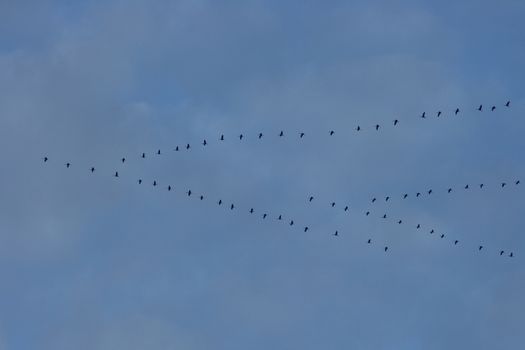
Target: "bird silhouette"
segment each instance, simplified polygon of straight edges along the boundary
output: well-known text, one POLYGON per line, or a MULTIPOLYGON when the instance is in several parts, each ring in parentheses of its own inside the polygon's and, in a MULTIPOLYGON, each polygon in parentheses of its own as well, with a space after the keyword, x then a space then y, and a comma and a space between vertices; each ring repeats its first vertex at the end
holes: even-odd
POLYGON ((428 193, 429 195, 432 194, 432 189, 428 190, 428 193))
POLYGON ((292 220, 291 220, 289 225, 292 226, 294 225, 294 221, 292 220))
POLYGON ((203 200, 204 198, 204 196, 202 194, 200 197, 200 200, 203 200))
POLYGON ((95 168, 93 167, 89 170, 93 173, 95 170, 95 168))
POLYGON ((371 244, 371 239, 368 239, 367 243, 370 244, 371 244))
POLYGON ((469 184, 465 185, 464 189, 469 189, 469 185, 467 185, 469 184))
POLYGON ((513 253, 512 251, 509 255, 509 257, 513 257, 513 253))
POLYGON ((387 252, 388 248, 388 246, 385 246, 384 249, 385 252, 387 252))
POLYGON ((387 196, 385 198, 385 202, 387 202, 390 198, 391 197, 387 196))
POLYGON ((511 106, 510 105, 510 101, 507 101, 505 105, 507 107, 511 106))
POLYGON ((138 179, 138 184, 142 184, 142 179, 138 179))
POLYGON ((307 232, 309 228, 307 226, 305 227, 304 228, 304 232, 307 232))
POLYGON ((224 141, 224 135, 221 135, 220 137, 220 141, 224 141))
POLYGON ((278 220, 282 220, 282 215, 279 215, 278 220))
POLYGON ((368 216, 369 216, 370 212, 371 211, 367 211, 365 215, 368 216))
POLYGON ((72 165, 69 163, 70 162, 66 163, 66 168, 68 168, 72 165))
POLYGON ((416 228, 419 229, 420 229, 421 225, 420 227, 420 224, 417 224, 416 228))
POLYGON ((334 207, 336 203, 334 202, 332 202, 331 205, 331 207, 334 207))
POLYGON ((416 197, 418 197, 422 194, 418 192, 417 192, 416 195, 416 197))
POLYGON ((261 133, 259 133, 258 137, 260 140, 263 136, 263 134, 261 133))
POLYGON ((455 240, 454 245, 457 245, 459 241, 457 240, 455 240))
POLYGON ((175 151, 179 152, 177 151, 179 151, 179 146, 176 146, 175 151))
POLYGON ((483 183, 479 185, 479 186, 481 190, 484 186, 484 185, 483 183))
POLYGON ((424 111, 421 115, 421 118, 424 118, 422 119, 426 118, 426 114, 424 111))
POLYGON ((478 111, 482 111, 482 105, 480 104, 478 108, 478 111))
POLYGON ((344 211, 348 211, 349 207, 347 206, 345 206, 344 211))
POLYGON ((251 215, 252 214, 254 213, 254 209, 252 207, 250 210, 251 215))
POLYGON ((305 133, 303 132, 300 133, 300 138, 303 138, 305 135, 305 133))
POLYGON ((314 198, 315 197, 311 196, 309 198, 309 202, 312 202, 314 198))
POLYGON ((439 111, 437 113, 437 117, 440 117, 442 113, 443 112, 439 111))
POLYGON ((398 224, 402 224, 402 220, 400 220, 399 219, 398 224))
MULTIPOLYGON (((204 139, 202 144, 204 145, 202 146, 206 146, 207 144, 207 143, 206 139, 204 139)), ((189 144, 188 145, 189 147, 189 144)))
POLYGON ((230 209, 231 210, 235 209, 234 208, 234 204, 231 204, 230 209))
POLYGON ((356 129, 358 131, 362 130, 361 129, 359 125, 358 125, 356 129))
POLYGON ((496 108, 496 106, 492 106, 491 109, 491 111, 494 111, 496 108))
POLYGON ((153 183, 153 186, 156 186, 157 184, 157 182, 155 180, 153 183))
POLYGON ((187 193, 188 196, 191 196, 192 192, 191 190, 188 190, 187 193))
POLYGON ((187 150, 191 149, 190 148, 190 144, 187 144, 186 147, 187 150))
POLYGON ((383 217, 383 219, 386 219, 387 218, 387 214, 384 214, 383 217))
POLYGON ((329 134, 331 135, 329 136, 333 136, 335 132, 332 130, 331 130, 329 134))
POLYGON ((443 234, 439 237, 444 238, 446 236, 443 234))
POLYGON ((460 109, 458 108, 456 108, 455 113, 456 116, 460 111, 460 109))
POLYGON ((338 236, 338 232, 337 229, 333 235, 335 236, 338 236))
POLYGON ((116 172, 115 173, 114 177, 119 177, 118 171, 116 172))
POLYGON ((478 249, 480 252, 483 248, 483 247, 481 244, 478 249))
POLYGON ((285 136, 284 135, 284 133, 282 130, 279 135, 281 137, 285 136))
POLYGON ((446 191, 449 193, 453 192, 452 191, 452 188, 450 188, 446 191))
POLYGON ((376 125, 375 127, 376 131, 379 130, 380 126, 381 125, 377 124, 376 125))
POLYGON ((501 256, 505 253, 504 252, 502 249, 500 252, 500 256, 501 256))
POLYGON ((161 150, 160 149, 157 151, 157 155, 160 155, 161 154, 161 150))
POLYGON ((125 162, 125 158, 123 158, 121 160, 123 164, 125 162))
POLYGON ((520 184, 520 180, 516 180, 515 183, 515 185, 519 185, 520 184))
POLYGON ((222 204, 222 200, 221 199, 218 201, 218 205, 221 205, 222 204))
POLYGON ((433 234, 434 233, 434 229, 431 229, 430 234, 433 234))
POLYGON ((44 162, 47 162, 48 161, 48 157, 46 155, 43 159, 44 162))
POLYGON ((393 123, 395 127, 399 122, 397 119, 395 119, 393 123))
POLYGON ((263 218, 264 220, 267 216, 266 212, 264 215, 263 213, 263 218))
POLYGON ((406 199, 408 196, 409 195, 405 193, 403 197, 403 199, 406 199))
POLYGON ((145 153, 142 153, 142 158, 145 158, 145 153))
POLYGON ((372 202, 373 204, 376 200, 375 196, 372 200, 372 202))
POLYGON ((502 188, 506 186, 506 183, 504 182, 502 182, 501 185, 502 188))
POLYGON ((169 190, 167 191, 171 191, 171 186, 169 185, 167 189, 169 190))
POLYGON ((243 138, 243 134, 240 134, 239 137, 240 140, 244 139, 243 138))

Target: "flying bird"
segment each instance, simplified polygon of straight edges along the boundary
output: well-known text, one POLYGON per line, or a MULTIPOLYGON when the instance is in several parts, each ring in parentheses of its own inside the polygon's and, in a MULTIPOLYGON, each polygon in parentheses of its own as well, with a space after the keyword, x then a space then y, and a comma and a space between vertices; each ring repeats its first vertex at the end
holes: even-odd
POLYGON ((502 188, 506 186, 506 183, 504 182, 502 182, 501 185, 502 188))
POLYGON ((397 119, 395 119, 393 123, 395 127, 399 122, 397 119))
POLYGON ((281 137, 285 136, 284 135, 284 133, 282 130, 279 135, 281 137))
POLYGON ((384 214, 383 217, 383 219, 386 219, 387 218, 387 214, 384 214))
POLYGON ((449 193, 453 192, 452 191, 452 188, 450 188, 446 191, 449 193))
POLYGON ((126 162, 125 161, 125 158, 124 157, 121 159, 122 163, 126 162))
POLYGON ((381 125, 377 124, 376 125, 375 127, 376 131, 379 130, 380 126, 381 125))
POLYGON ((403 197, 403 199, 406 199, 408 196, 409 195, 405 193, 403 197))
POLYGON ((482 105, 480 104, 478 108, 478 111, 482 111, 482 105))
MULTIPOLYGON (((207 144, 207 143, 206 139, 204 139, 202 144, 204 145, 202 146, 206 146, 207 144)), ((189 144, 188 145, 189 147, 189 144)))
POLYGON ((439 237, 444 238, 446 236, 443 234, 439 237))
POLYGON ((142 184, 142 179, 138 179, 138 184, 142 184))
POLYGON ((116 171, 114 177, 119 177, 118 171, 116 171))
POLYGON ((263 213, 263 218, 264 220, 267 216, 266 212, 264 215, 263 213))
POLYGON ((145 153, 142 153, 142 158, 145 158, 145 153))
POLYGON ((426 114, 424 111, 421 116, 421 118, 426 118, 426 114))
POLYGON ((371 239, 368 239, 367 243, 370 244, 371 244, 371 239))
POLYGON ((501 256, 505 253, 504 252, 502 249, 500 252, 500 256, 501 256))
POLYGON ((375 196, 372 200, 372 202, 373 204, 376 200, 375 196))
POLYGON ((66 168, 69 168, 71 164, 69 162, 67 163, 66 164, 66 168))
POLYGON ((167 191, 171 191, 171 186, 169 185, 167 189, 169 190, 167 191))
POLYGON ((204 198, 204 196, 202 194, 200 197, 200 200, 203 200, 204 198))
POLYGON ((188 190, 187 193, 188 196, 191 196, 192 192, 191 190, 188 190))
POLYGON ((243 134, 240 134, 239 137, 240 140, 242 140, 243 136, 243 134))
POLYGON ((456 116, 460 111, 459 108, 456 108, 455 113, 456 116))
POLYGON ((432 194, 432 189, 428 190, 428 193, 429 195, 432 194))
POLYGON ((368 216, 369 216, 370 212, 371 211, 367 211, 365 215, 368 216))
POLYGON ((437 113, 437 117, 440 117, 442 113, 443 112, 439 111, 437 113))
POLYGON ((231 210, 235 209, 234 208, 234 204, 231 204, 230 209, 231 210))
POLYGON ((331 207, 334 207, 336 203, 334 202, 332 202, 331 205, 331 207))
POLYGON ((89 170, 93 173, 95 170, 95 168, 93 167, 89 170))
POLYGON ((47 156, 43 158, 43 161, 46 162, 48 161, 48 157, 47 156))
POLYGON ((509 255, 509 257, 513 257, 513 253, 512 251, 509 255))
POLYGON ((464 189, 469 189, 469 185, 467 185, 469 184, 465 185, 464 189))
POLYGON ((430 234, 433 234, 434 233, 434 229, 433 228, 430 232, 430 234))
POLYGON ((157 182, 155 180, 153 183, 153 186, 156 186, 157 184, 157 182))
POLYGON ((478 249, 480 252, 483 248, 483 247, 481 244, 478 249))
POLYGON ((282 220, 282 215, 279 215, 278 220, 282 220))
POLYGON ((179 151, 179 146, 176 146, 175 151, 179 152, 177 151, 179 151))
POLYGON ((300 138, 303 138, 305 134, 306 133, 302 132, 300 134, 300 138))
POLYGON ((455 240, 454 245, 457 245, 459 241, 457 240, 455 240))
POLYGON ((186 146, 186 149, 189 150, 190 149, 190 145, 189 142, 186 146))
POLYGON ((314 198, 315 197, 311 196, 309 198, 309 202, 312 202, 314 198))
POLYGON ((338 232, 337 229, 333 235, 335 236, 338 236, 338 232))
POLYGON ((221 205, 222 204, 222 200, 221 199, 218 201, 218 205, 221 205))
POLYGON ((359 125, 358 125, 356 129, 358 131, 362 130, 361 129, 359 125))
POLYGON ((252 207, 250 210, 251 215, 252 214, 254 213, 254 209, 252 207))
POLYGON ((519 185, 520 184, 520 180, 516 180, 515 183, 515 185, 519 185))
POLYGON ((399 219, 398 224, 402 224, 402 220, 400 220, 399 219))
POLYGON ((344 211, 348 211, 349 207, 347 206, 345 206, 344 211))
POLYGON ((385 252, 387 252, 388 248, 388 246, 385 246, 384 249, 385 252))
POLYGON ((385 202, 387 202, 390 198, 391 197, 387 196, 385 198, 385 202))
POLYGON ((418 192, 417 194, 416 192, 416 197, 418 197, 422 194, 418 192))
POLYGON ((420 227, 420 224, 417 224, 416 228, 419 229, 420 229, 421 225, 420 227))
POLYGON ((484 186, 484 185, 483 183, 479 185, 479 186, 481 190, 484 186))
POLYGON ((263 136, 263 134, 261 133, 259 133, 258 137, 260 140, 263 136))
POLYGON ((506 102, 505 106, 508 107, 510 106, 510 100, 506 102))
POLYGON ((491 109, 491 111, 494 111, 496 108, 496 106, 492 106, 491 109))
POLYGON ((224 141, 224 135, 221 135, 220 137, 220 141, 224 141))
POLYGON ((309 228, 307 226, 305 227, 304 228, 304 232, 307 232, 309 228))
POLYGON ((161 153, 160 148, 157 152, 157 155, 160 155, 161 153))
POLYGON ((330 136, 333 136, 335 132, 332 130, 330 132, 330 136))
POLYGON ((289 225, 292 226, 294 225, 294 221, 292 220, 291 220, 289 225))

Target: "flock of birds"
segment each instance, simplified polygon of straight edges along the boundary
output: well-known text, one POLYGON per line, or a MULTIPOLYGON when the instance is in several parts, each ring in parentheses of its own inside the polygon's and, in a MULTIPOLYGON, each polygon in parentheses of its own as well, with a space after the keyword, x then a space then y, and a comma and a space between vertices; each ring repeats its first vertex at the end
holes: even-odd
MULTIPOLYGON (((309 225, 298 225, 292 218, 285 219, 285 215, 281 214, 270 215, 267 211, 263 211, 260 213, 262 220, 266 220, 272 217, 277 220, 285 222, 290 226, 300 227, 303 232, 309 232, 309 225)), ((404 224, 408 225, 407 221, 401 218, 392 218, 386 213, 380 215, 376 215, 376 218, 386 221, 390 219, 391 222, 399 225, 404 224)), ((518 186, 521 180, 517 179, 509 182, 505 181, 497 184, 502 189, 510 185, 518 186)), ((196 196, 201 202, 206 198, 203 194, 197 195, 190 189, 183 193, 188 197, 196 196)), ((226 206, 231 210, 237 209, 234 203, 227 204, 222 199, 218 199, 216 203, 219 206, 226 206)), ((415 192, 414 197, 418 198, 426 194, 428 197, 434 193, 434 189, 429 189, 423 192, 415 192)), ((482 190, 485 186, 484 183, 474 185, 466 184, 460 188, 463 190, 468 190, 472 187, 477 187, 482 190)), ((514 257, 514 252, 501 249, 497 251, 500 256, 514 257)), ((444 239, 446 235, 443 233, 437 233, 434 228, 427 228, 428 233, 444 239)), ((419 223, 411 223, 412 227, 417 230, 424 230, 423 226, 419 223)), ((393 198, 388 196, 380 198, 387 204, 393 198)), ((373 217, 371 210, 368 210, 363 213, 365 217, 373 217)), ((150 184, 154 187, 161 187, 157 180, 153 180, 150 184)), ((315 196, 311 195, 306 198, 309 204, 315 200, 315 196)), ((344 212, 350 212, 350 205, 342 205, 344 212)), ((252 207, 246 212, 251 215, 256 214, 256 210, 252 207)), ((404 193, 399 197, 404 200, 410 197, 409 193, 404 193)), ((169 184, 165 188, 168 192, 176 189, 169 184)), ((485 249, 484 244, 480 244, 476 246, 478 251, 485 249)), ((445 192, 449 194, 454 191, 454 187, 448 187, 445 192)), ((72 167, 72 162, 66 162, 64 166, 68 169, 72 167)), ((43 162, 48 163, 51 159, 47 156, 43 156, 43 162)), ((96 168, 93 166, 87 168, 91 173, 95 173, 96 168)), ((457 239, 452 239, 453 245, 456 246, 461 242, 457 239)), ((119 171, 115 171, 112 177, 119 178, 120 176, 119 171)), ((329 203, 331 208, 335 208, 338 205, 333 201, 329 203)), ((377 203, 378 197, 371 197, 371 203, 377 203)), ((135 182, 140 185, 144 183, 143 179, 139 178, 135 182)), ((454 115, 460 114, 460 108, 454 109, 454 115)), ((122 164, 126 163, 127 159, 123 157, 119 160, 122 164)), ((335 238, 339 236, 339 231, 337 230, 332 234, 335 238)), ((397 126, 400 120, 396 119, 393 122, 393 126, 397 126)), ((221 133, 219 140, 224 142, 225 136, 221 133)), ((420 117, 424 119, 428 117, 424 111, 420 117)), ((376 131, 382 127, 377 123, 374 127, 376 131)), ((335 130, 330 130, 328 135, 332 136, 335 134, 335 130)), ((205 147, 208 143, 205 138, 201 144, 205 147)), ((258 140, 264 137, 263 133, 258 133, 258 140)), ((508 108, 510 107, 510 100, 503 105, 508 108)), ((440 117, 443 113, 439 110, 435 117, 440 117)), ((279 137, 284 137, 284 131, 279 131, 279 137)), ((140 158, 146 158, 146 152, 140 154, 140 158)), ((366 240, 366 244, 372 244, 372 238, 366 240)), ((492 105, 489 109, 492 111, 496 110, 496 106, 492 105)), ((243 141, 244 135, 239 134, 238 139, 243 141)), ((154 154, 161 155, 162 153, 159 148, 154 154)), ((302 138, 306 135, 302 131, 298 136, 302 138)), ((483 105, 479 105, 478 111, 483 111, 483 105)), ((185 146, 186 150, 191 149, 190 143, 185 146)), ((385 245, 382 249, 387 252, 389 247, 385 245)), ((358 125, 355 131, 360 131, 363 129, 358 125)), ((179 151, 179 146, 176 146, 174 151, 179 151)))

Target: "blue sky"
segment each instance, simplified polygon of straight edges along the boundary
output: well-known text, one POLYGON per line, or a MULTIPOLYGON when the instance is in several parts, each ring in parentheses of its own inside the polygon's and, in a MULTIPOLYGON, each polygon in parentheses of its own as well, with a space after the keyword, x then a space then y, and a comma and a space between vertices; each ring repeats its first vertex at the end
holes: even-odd
POLYGON ((0 1, 0 146, 2 150, 0 208, 0 349, 347 349, 517 349, 524 341, 524 289, 523 187, 511 185, 517 178, 525 182, 523 110, 525 6, 522 2, 338 1, 93 1, 48 1, 0 1), (431 188, 435 194, 416 199, 414 194, 431 188), (499 257, 499 250, 514 251, 515 258, 499 257), (216 204, 219 199, 237 207, 232 211, 216 204), (190 142, 191 151, 172 151, 190 142), (459 117, 451 116, 456 107, 462 108, 459 117), (430 118, 417 118, 425 110, 430 118), (512 108, 502 106, 510 98, 512 108), (482 102, 484 112, 474 110, 482 102), (285 223, 275 220, 282 213, 285 223))

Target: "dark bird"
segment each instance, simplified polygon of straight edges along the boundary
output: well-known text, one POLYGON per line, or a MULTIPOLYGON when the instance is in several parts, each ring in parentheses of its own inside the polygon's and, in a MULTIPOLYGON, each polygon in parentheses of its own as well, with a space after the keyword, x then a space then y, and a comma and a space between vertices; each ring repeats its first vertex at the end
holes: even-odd
POLYGON ((500 252, 500 256, 501 256, 505 253, 504 252, 502 249, 500 252))
POLYGON ((452 188, 450 188, 446 191, 449 193, 453 192, 452 191, 452 188))
POLYGON ((356 130, 359 131, 361 130, 360 126, 357 126, 356 130))
POLYGON ((138 184, 142 184, 142 179, 138 179, 138 184))
POLYGON ((402 224, 402 220, 400 220, 399 219, 398 224, 402 224))
POLYGON ((43 158, 43 161, 46 162, 48 161, 48 157, 47 156, 43 158))
POLYGON ((258 137, 260 140, 263 136, 263 134, 261 133, 259 133, 258 137))
POLYGON ((469 184, 465 185, 464 189, 469 189, 469 185, 467 185, 469 184))
POLYGON ((230 209, 231 210, 235 209, 234 208, 234 204, 231 204, 230 209))
POLYGON ((155 180, 153 183, 153 186, 156 186, 157 184, 157 182, 155 180))
POLYGON ((390 198, 391 197, 387 196, 385 198, 385 202, 387 202, 390 198))
POLYGON ((305 227, 304 228, 304 232, 307 232, 309 228, 307 226, 305 227))
POLYGON ((187 144, 186 147, 187 150, 190 149, 190 144, 187 144))
POLYGON ((515 185, 519 185, 520 184, 520 180, 516 180, 515 183, 515 185))
POLYGON ((422 194, 418 192, 417 194, 416 192, 416 197, 418 197, 422 194))
POLYGON ((335 132, 332 130, 330 132, 330 136, 333 136, 335 132))
POLYGON ((333 235, 335 236, 338 236, 338 232, 337 229, 333 235))
POLYGON ((263 213, 263 218, 264 220, 267 216, 266 212, 264 215, 263 213))
POLYGON ((123 164, 125 162, 125 158, 123 158, 121 160, 123 164))
POLYGON ((367 243, 370 244, 371 244, 371 239, 368 239, 367 243))
POLYGON ((203 200, 204 198, 204 196, 202 194, 200 197, 200 200, 203 200))
POLYGON ((376 131, 379 130, 380 126, 381 125, 377 124, 376 125, 375 127, 376 131))
POLYGON ((439 237, 444 238, 445 235, 443 234, 439 237))
POLYGON ((71 164, 70 163, 66 163, 66 168, 69 168, 71 164))
POLYGON ((384 249, 385 252, 387 252, 388 248, 388 246, 385 246, 384 249))
POLYGON ((397 119, 395 119, 393 123, 395 127, 399 122, 397 119))
POLYGON ((305 134, 306 133, 302 132, 300 134, 300 138, 303 138, 305 134))
POLYGON ((383 219, 386 219, 387 217, 387 215, 385 213, 383 216, 383 219))
POLYGON ((496 106, 492 106, 491 109, 491 111, 494 111, 496 108, 496 106))
POLYGON ((344 211, 348 211, 349 207, 347 206, 345 206, 344 211))
POLYGON ((179 151, 179 147, 177 146, 176 145, 175 151, 179 152, 177 151, 179 151))
POLYGON ((294 222, 292 219, 290 222, 290 226, 293 226, 294 222))
POLYGON ((243 134, 240 134, 239 137, 240 140, 242 140, 243 136, 243 134))
POLYGON ((332 202, 331 205, 331 207, 334 207, 336 203, 334 202, 332 202))
POLYGON ((218 205, 221 205, 222 204, 222 200, 221 199, 218 201, 218 205))
POLYGON ((367 211, 365 215, 368 216, 369 216, 370 212, 371 211, 367 211))
POLYGON ((482 105, 480 104, 478 108, 478 111, 482 111, 482 105))
POLYGON ((426 114, 424 111, 421 116, 421 118, 426 118, 426 114))
POLYGON ((505 187, 506 183, 504 182, 502 182, 501 185, 502 188, 505 187))
POLYGON ((478 249, 480 252, 483 248, 483 247, 481 244, 478 249))
POLYGON ((171 191, 171 186, 169 185, 167 189, 169 190, 167 191, 171 191))
POLYGON ((282 215, 279 215, 278 220, 282 220, 282 215))
POLYGON ((428 193, 429 195, 432 194, 432 189, 428 190, 428 193))
POLYGON ((507 107, 511 106, 510 105, 510 101, 507 101, 505 105, 507 107))
POLYGON ((512 251, 509 255, 509 257, 513 257, 513 253, 512 251))
POLYGON ((309 202, 312 202, 314 198, 315 197, 311 196, 309 198, 309 202))
POLYGON ((433 228, 430 232, 430 234, 433 234, 434 233, 434 229, 433 228))
POLYGON ((456 108, 455 113, 456 116, 459 112, 460 111, 459 108, 456 108))
MULTIPOLYGON (((204 139, 202 144, 204 145, 202 146, 206 146, 207 144, 207 143, 206 139, 204 139)), ((189 145, 189 144, 188 143, 188 145, 189 145)))
POLYGON ((142 158, 145 158, 145 153, 142 153, 142 158))
POLYGON ((161 153, 160 148, 157 152, 157 155, 160 155, 161 153))
POLYGON ((92 173, 95 171, 95 168, 93 167, 90 169, 92 173))
POLYGON ((220 138, 221 141, 224 141, 224 135, 221 135, 220 138))
POLYGON ((479 186, 481 190, 484 186, 484 185, 483 183, 479 185, 479 186))
POLYGON ((459 241, 457 240, 455 240, 454 245, 457 245, 459 241))
POLYGON ((252 207, 250 210, 251 215, 252 214, 254 213, 254 209, 252 207))
POLYGON ((113 176, 118 177, 119 177, 118 171, 114 173, 116 174, 113 176))
POLYGON ((372 202, 373 204, 376 200, 375 196, 372 200, 372 202))
POLYGON ((417 224, 416 228, 419 229, 420 229, 421 225, 420 227, 420 224, 417 224))
POLYGON ((406 199, 408 196, 409 195, 405 193, 403 197, 403 199, 406 199))
POLYGON ((188 196, 191 196, 192 192, 191 190, 188 190, 187 193, 188 196))
POLYGON ((437 113, 437 117, 440 117, 442 113, 443 112, 439 111, 437 113))
POLYGON ((282 130, 279 135, 281 137, 285 136, 284 135, 284 133, 282 130))

